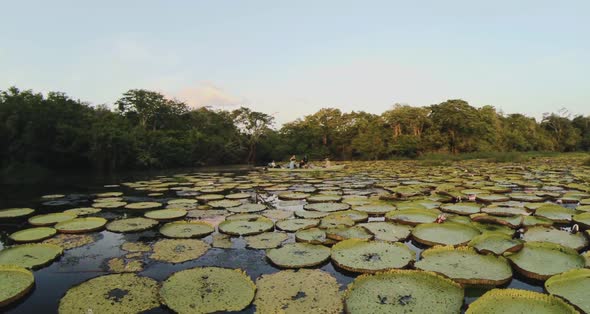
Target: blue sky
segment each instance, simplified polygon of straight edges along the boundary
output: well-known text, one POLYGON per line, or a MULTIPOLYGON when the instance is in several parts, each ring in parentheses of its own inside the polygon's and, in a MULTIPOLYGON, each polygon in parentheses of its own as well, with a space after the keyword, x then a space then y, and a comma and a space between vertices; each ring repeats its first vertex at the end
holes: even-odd
POLYGON ((56 90, 95 104, 111 104, 125 91, 132 88, 152 89, 183 100, 194 106, 209 105, 229 109, 242 105, 275 115, 279 124, 327 107, 336 107, 345 111, 358 110, 380 113, 396 103, 427 105, 461 97, 476 106, 491 105, 507 113, 520 112, 537 117, 564 107, 574 114, 590 114, 590 1, 319 1, 225 1, 34 1, 1 1, 0 36, 0 90, 14 85, 39 91, 56 90))

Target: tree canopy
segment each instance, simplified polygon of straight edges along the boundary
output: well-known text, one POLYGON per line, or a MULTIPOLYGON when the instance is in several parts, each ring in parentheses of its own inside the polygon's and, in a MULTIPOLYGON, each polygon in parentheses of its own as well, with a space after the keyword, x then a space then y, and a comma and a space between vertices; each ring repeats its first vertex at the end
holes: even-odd
POLYGON ((432 152, 454 154, 468 152, 517 151, 590 151, 590 116, 573 115, 564 110, 546 114, 540 122, 521 114, 503 114, 492 106, 474 107, 463 100, 454 99, 427 106, 417 107, 398 104, 379 115, 362 111, 344 112, 335 108, 323 108, 315 113, 274 128, 274 118, 270 115, 243 107, 230 111, 207 108, 191 108, 184 103, 153 91, 138 89, 128 90, 111 107, 104 105, 95 106, 72 98, 58 91, 43 94, 11 87, 0 91, 0 169, 20 164, 33 164, 50 169, 93 169, 103 171, 122 169, 189 167, 204 165, 244 163, 265 163, 271 160, 284 160, 294 154, 301 155, 306 154, 312 159, 380 159, 398 156, 413 157, 432 152))

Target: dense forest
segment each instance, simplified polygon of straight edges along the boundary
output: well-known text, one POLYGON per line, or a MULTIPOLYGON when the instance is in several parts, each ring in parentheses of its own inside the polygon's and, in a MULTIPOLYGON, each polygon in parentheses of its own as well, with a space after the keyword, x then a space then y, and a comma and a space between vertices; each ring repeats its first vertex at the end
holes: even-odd
POLYGON ((474 107, 462 100, 457 99, 422 107, 396 105, 380 115, 359 111, 346 113, 334 108, 324 108, 315 113, 285 124, 279 129, 275 128, 272 116, 243 107, 232 111, 216 110, 209 108, 191 108, 184 103, 149 90, 129 90, 110 108, 104 105, 95 106, 72 98, 60 92, 51 92, 46 95, 13 87, 0 92, 0 169, 9 169, 33 165, 45 169, 90 169, 101 171, 132 169, 184 167, 205 165, 247 163, 263 163, 272 160, 284 160, 292 154, 308 154, 312 160, 327 157, 344 160, 387 159, 397 157, 415 157, 430 153, 442 153, 552 151, 565 152, 590 150, 590 116, 571 116, 564 112, 545 115, 541 122, 521 114, 503 114, 491 106, 474 107))

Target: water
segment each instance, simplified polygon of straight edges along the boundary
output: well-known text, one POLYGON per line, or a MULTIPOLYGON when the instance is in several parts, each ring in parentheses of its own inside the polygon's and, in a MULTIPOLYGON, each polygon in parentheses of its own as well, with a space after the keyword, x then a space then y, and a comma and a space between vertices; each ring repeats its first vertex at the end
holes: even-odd
MULTIPOLYGON (((120 234, 103 231, 95 234, 99 240, 89 245, 65 251, 64 255, 49 266, 35 271, 36 284, 31 293, 20 301, 2 310, 6 313, 52 313, 57 312, 59 301, 69 288, 97 276, 108 274, 106 261, 113 257, 120 257, 126 253, 119 248, 124 241, 138 241, 153 242, 160 237, 157 232, 152 231, 130 234, 120 234)), ((169 175, 177 172, 138 173, 117 177, 70 176, 39 184, 11 185, 1 185, 0 208, 21 207, 29 207, 38 209, 38 213, 57 211, 69 208, 91 205, 90 195, 100 192, 122 190, 125 194, 126 200, 141 201, 156 200, 145 196, 145 193, 126 188, 104 188, 104 184, 116 184, 123 182, 150 179, 157 175, 169 175), (39 196, 47 194, 67 194, 70 202, 64 206, 40 206, 39 196)), ((276 272, 280 270, 266 259, 264 250, 254 250, 246 248, 242 238, 233 238, 233 248, 229 249, 212 248, 203 256, 196 260, 174 265, 155 261, 145 258, 144 270, 138 274, 162 281, 177 271, 198 266, 213 266, 242 269, 254 280, 262 275, 276 272)), ((325 262, 320 268, 336 277, 342 291, 355 278, 355 274, 337 268, 329 262, 325 262)), ((27 227, 26 221, 22 220, 17 222, 4 222, 0 224, 0 248, 11 245, 8 235, 13 232, 27 227)), ((505 287, 543 292, 542 283, 525 280, 515 273, 514 277, 505 287)), ((488 290, 478 288, 466 288, 465 307, 488 290)), ((302 209, 304 202, 294 205, 292 201, 282 208, 278 200, 271 195, 269 199, 278 209, 291 210, 302 209)), ((418 259, 424 247, 411 241, 406 241, 406 245, 417 253, 418 259)), ((121 211, 104 211, 98 215, 110 219, 122 216, 121 211)), ((163 307, 149 311, 149 313, 170 313, 163 307)), ((252 313, 256 310, 253 304, 240 313, 252 313)), ((211 244, 212 235, 202 239, 211 244)), ((168 193, 164 199, 176 197, 173 193, 168 193)), ((288 242, 294 242, 294 237, 291 232, 288 242)), ((370 187, 369 192, 377 192, 381 190, 370 187)), ((357 177, 351 180, 363 181, 357 177)))

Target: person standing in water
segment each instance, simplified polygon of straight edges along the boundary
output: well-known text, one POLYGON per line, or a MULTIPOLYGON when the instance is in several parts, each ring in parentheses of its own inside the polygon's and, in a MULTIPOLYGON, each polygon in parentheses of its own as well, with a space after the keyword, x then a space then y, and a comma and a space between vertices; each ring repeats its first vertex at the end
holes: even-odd
POLYGON ((326 157, 325 162, 325 167, 327 168, 331 167, 331 163, 328 157, 327 159, 326 157))

